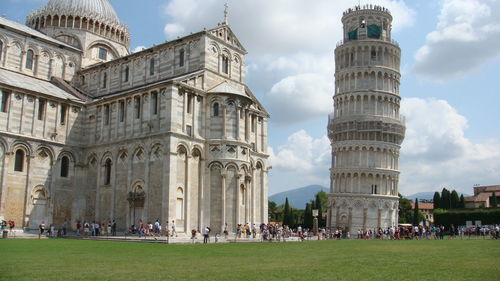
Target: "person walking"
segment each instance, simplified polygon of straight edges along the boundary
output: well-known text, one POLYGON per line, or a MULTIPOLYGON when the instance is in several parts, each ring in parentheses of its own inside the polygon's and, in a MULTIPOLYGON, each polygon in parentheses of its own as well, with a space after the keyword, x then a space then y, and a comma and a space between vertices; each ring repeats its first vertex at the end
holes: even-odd
POLYGON ((112 221, 111 232, 112 236, 116 236, 116 232, 117 224, 115 220, 112 221))
POLYGON ((172 231, 171 236, 173 237, 175 233, 175 237, 177 237, 176 227, 175 224, 175 220, 172 220, 172 231))
POLYGON ((80 230, 82 225, 81 225, 80 221, 77 221, 76 226, 76 235, 79 236, 80 236, 80 230))
POLYGON ((45 229, 45 223, 43 220, 39 225, 39 240, 44 233, 45 229))
POLYGON ((204 243, 205 244, 209 242, 209 238, 210 228, 207 226, 206 226, 203 232, 204 240, 203 244, 204 243))

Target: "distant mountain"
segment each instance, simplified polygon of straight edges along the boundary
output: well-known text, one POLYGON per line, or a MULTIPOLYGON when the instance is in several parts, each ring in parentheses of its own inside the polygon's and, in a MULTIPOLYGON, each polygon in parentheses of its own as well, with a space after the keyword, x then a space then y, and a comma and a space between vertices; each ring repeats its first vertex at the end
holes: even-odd
MULTIPOLYGON (((432 200, 435 192, 420 192, 412 195, 404 196, 406 198, 411 200, 415 200, 415 198, 418 198, 419 200, 423 199, 428 200, 432 200)), ((465 196, 463 197, 470 196, 471 195, 463 194, 465 196)), ((463 193, 458 193, 460 197, 460 195, 463 193)))
POLYGON ((410 200, 415 200, 415 198, 428 200, 432 200, 434 195, 434 192, 421 192, 406 196, 404 196, 404 197, 410 200))
POLYGON ((292 207, 300 209, 304 209, 306 204, 307 203, 315 198, 316 193, 322 190, 328 193, 329 189, 325 187, 318 185, 311 185, 308 186, 291 190, 282 192, 269 196, 269 200, 273 201, 280 205, 285 203, 285 200, 288 196, 289 203, 292 207))

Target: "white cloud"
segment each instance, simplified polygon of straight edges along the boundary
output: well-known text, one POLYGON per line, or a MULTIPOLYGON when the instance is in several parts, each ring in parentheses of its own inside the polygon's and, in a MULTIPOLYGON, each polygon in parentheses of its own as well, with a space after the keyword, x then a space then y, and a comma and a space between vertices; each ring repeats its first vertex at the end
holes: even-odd
MULTIPOLYGON (((485 184, 498 184, 500 180, 500 140, 496 138, 479 143, 475 143, 465 137, 465 131, 467 127, 467 119, 461 115, 445 100, 410 98, 402 99, 401 113, 406 116, 406 136, 402 146, 400 160, 400 192, 404 194, 412 194, 418 192, 441 190, 444 186, 466 193, 471 193, 471 187, 476 183, 485 184)), ((329 139, 325 136, 315 139, 302 129, 289 136, 286 143, 271 150, 271 162, 273 166, 273 173, 282 177, 288 184, 292 184, 296 187, 312 184, 320 184, 328 186, 331 151, 329 139)), ((271 186, 274 192, 282 191, 282 187, 271 186)))
POLYGON ((332 95, 333 83, 332 79, 321 74, 313 74, 301 74, 287 77, 276 83, 266 96, 266 100, 269 105, 268 109, 272 114, 272 118, 273 122, 282 123, 293 123, 319 117, 326 117, 333 109, 332 95))
MULTIPOLYGON (((276 0, 272 1, 260 0, 245 1, 227 0, 172 0, 165 7, 164 12, 170 20, 163 31, 169 40, 204 28, 214 27, 223 20, 224 3, 229 2, 229 24, 249 53, 247 57, 247 81, 260 98, 264 94, 263 103, 272 115, 271 122, 280 125, 289 124, 320 116, 326 116, 333 108, 332 104, 334 63, 333 53, 336 43, 342 39, 342 25, 340 21, 343 11, 356 5, 357 1, 347 0, 332 1, 328 0, 315 0, 314 4, 301 0, 276 0)), ((396 31, 413 24, 414 13, 402 0, 378 0, 373 2, 391 10, 394 20, 393 26, 396 31)))
POLYGON ((276 149, 270 149, 270 162, 274 170, 287 174, 292 177, 299 177, 297 182, 303 182, 327 184, 329 180, 328 174, 330 159, 330 140, 325 136, 316 139, 312 137, 304 130, 299 130, 288 137, 287 142, 276 149))
MULTIPOLYGON (((322 52, 326 50, 331 52, 336 42, 341 39, 342 31, 340 20, 343 11, 357 4, 354 0, 347 0, 334 1, 328 0, 317 0, 312 4, 306 1, 298 0, 277 0, 273 1, 259 0, 245 1, 237 0, 172 0, 165 7, 164 12, 170 18, 168 26, 175 26, 175 28, 165 28, 165 34, 170 40, 187 32, 200 30, 205 26, 209 28, 216 26, 217 22, 222 22, 224 3, 229 2, 229 23, 243 42, 245 46, 253 55, 274 54, 286 54, 304 51, 313 52, 322 52)), ((390 9, 394 17, 394 29, 397 30, 413 24, 413 12, 402 0, 379 0, 372 3, 382 5, 390 9)))
POLYGON ((419 49, 415 55, 416 62, 414 70, 424 77, 436 80, 445 80, 462 76, 481 67, 485 63, 500 56, 500 0, 447 0, 443 2, 436 30, 427 35, 426 44, 419 49))
POLYGON ((440 190, 444 187, 449 187, 467 193, 471 193, 471 188, 475 183, 490 184, 498 184, 500 180, 500 140, 496 139, 488 140, 481 143, 474 143, 465 136, 465 131, 467 127, 467 119, 456 111, 447 101, 432 99, 408 98, 402 100, 401 113, 407 117, 407 127, 406 136, 401 149, 400 166, 401 173, 400 182, 400 193, 410 194, 422 191, 440 190))

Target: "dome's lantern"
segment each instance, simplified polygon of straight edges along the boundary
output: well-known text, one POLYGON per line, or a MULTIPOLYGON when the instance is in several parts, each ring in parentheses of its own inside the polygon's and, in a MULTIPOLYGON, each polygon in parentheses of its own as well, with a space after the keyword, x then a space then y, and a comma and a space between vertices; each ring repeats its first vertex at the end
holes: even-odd
POLYGON ((27 16, 27 25, 35 29, 40 30, 50 27, 55 27, 75 29, 83 29, 123 44, 128 45, 130 40, 130 35, 127 27, 121 23, 112 6, 107 0, 50 0, 47 5, 40 9, 34 11, 27 16))

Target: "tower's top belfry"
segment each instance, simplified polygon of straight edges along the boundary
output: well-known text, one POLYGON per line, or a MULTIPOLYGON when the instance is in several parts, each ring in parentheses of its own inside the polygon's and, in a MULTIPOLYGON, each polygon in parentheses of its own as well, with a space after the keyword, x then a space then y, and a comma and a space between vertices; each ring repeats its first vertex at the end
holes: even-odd
POLYGON ((343 38, 345 42, 353 40, 376 39, 388 41, 391 41, 392 16, 389 10, 381 6, 373 5, 365 5, 363 6, 355 6, 354 8, 350 8, 343 13, 342 21, 343 25, 343 38))

